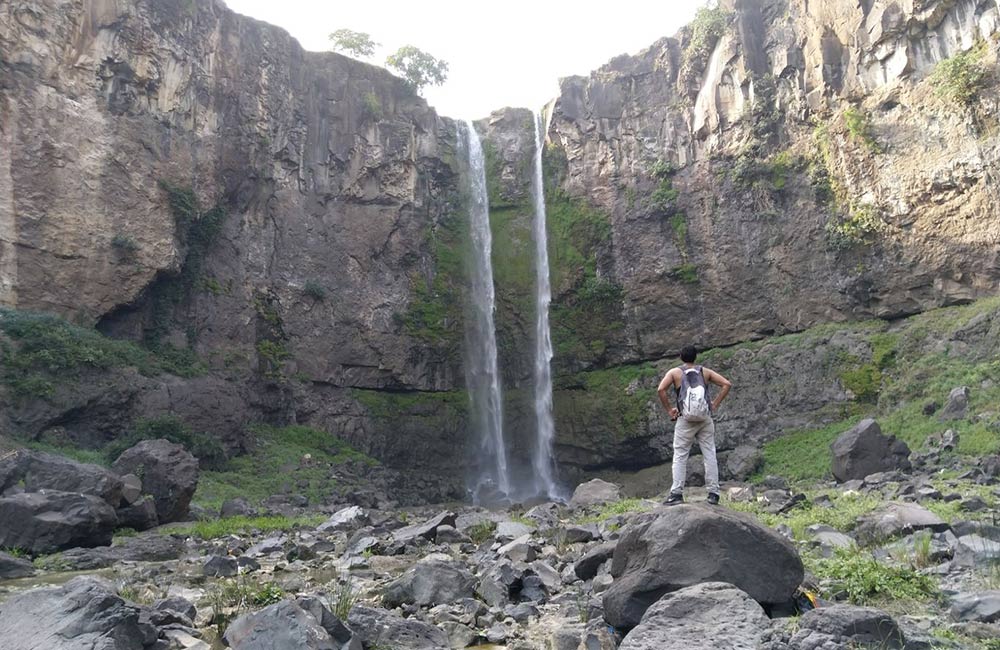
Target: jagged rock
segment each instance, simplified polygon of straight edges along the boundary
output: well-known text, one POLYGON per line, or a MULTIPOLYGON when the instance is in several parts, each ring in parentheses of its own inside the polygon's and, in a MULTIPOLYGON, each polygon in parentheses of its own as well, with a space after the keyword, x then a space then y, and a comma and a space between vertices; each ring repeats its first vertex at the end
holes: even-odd
POLYGON ((251 546, 245 551, 245 555, 250 556, 259 556, 283 552, 286 544, 289 542, 289 538, 283 533, 280 533, 269 537, 251 546))
POLYGON ((904 636, 895 621, 883 611, 871 608, 848 605, 835 605, 807 611, 799 620, 799 629, 792 637, 790 643, 794 648, 845 647, 870 647, 888 650, 903 648, 905 643, 904 636))
POLYGON ((849 548, 854 546, 854 540, 849 536, 840 532, 829 526, 824 524, 814 524, 807 527, 806 531, 812 538, 810 542, 819 549, 821 555, 828 558, 833 556, 836 550, 842 548, 849 548))
POLYGON ((740 445, 727 454, 725 462, 725 474, 729 479, 737 481, 745 481, 749 479, 751 475, 759 469, 763 462, 763 452, 757 447, 749 445, 740 445))
POLYGON ((109 544, 118 521, 114 511, 103 499, 90 495, 53 491, 18 494, 0 499, 0 547, 23 549, 35 554, 43 554, 78 546, 91 547, 109 544))
POLYGON ((139 477, 131 473, 121 476, 122 486, 122 505, 132 505, 139 501, 142 496, 142 483, 139 477))
POLYGON ((1000 541, 989 539, 977 534, 969 534, 959 536, 956 543, 955 558, 956 562, 966 566, 974 566, 1000 560, 1000 541))
POLYGON ((562 586, 562 576, 557 570, 543 560, 536 560, 530 564, 529 568, 537 575, 542 582, 547 592, 554 593, 560 590, 562 586))
POLYGON ((569 504, 571 508, 578 508, 603 504, 605 503, 619 501, 621 498, 621 491, 619 486, 599 479, 592 480, 578 485, 574 492, 569 504))
POLYGON ((15 557, 7 553, 0 551, 0 580, 29 577, 35 574, 35 570, 31 562, 21 558, 15 557))
POLYGON ((836 479, 840 482, 856 479, 863 479, 867 476, 879 472, 897 469, 910 469, 909 450, 905 443, 892 437, 885 437, 876 421, 869 418, 861 421, 854 427, 840 435, 830 446, 833 456, 832 471, 836 479))
POLYGON ((354 505, 340 510, 335 513, 326 521, 318 526, 318 530, 324 532, 333 532, 343 530, 352 530, 363 526, 369 524, 369 518, 362 507, 354 505))
POLYGON ((60 587, 33 590, 12 596, 0 609, 0 645, 6 650, 36 650, 42 648, 65 650, 140 650, 153 646, 157 637, 157 630, 150 625, 140 623, 140 610, 117 596, 109 585, 90 577, 76 577, 60 587))
POLYGON ((440 544, 454 544, 471 543, 469 536, 461 532, 450 526, 444 525, 438 528, 436 536, 436 542, 440 544))
POLYGON ((432 555, 422 559, 386 587, 383 600, 387 607, 397 607, 404 604, 414 604, 420 606, 431 606, 451 602, 463 598, 470 598, 474 596, 475 579, 462 565, 443 556, 432 555))
POLYGON ((507 604, 511 595, 522 587, 523 571, 514 566, 510 560, 505 559, 498 562, 481 574, 475 590, 477 596, 484 602, 492 607, 501 607, 507 604))
POLYGON ((984 623, 991 623, 1000 621, 1000 589, 976 593, 959 593, 951 599, 950 615, 957 621, 974 621, 984 623))
POLYGON ((497 554, 508 558, 516 562, 531 562, 535 560, 537 556, 535 549, 531 544, 529 535, 525 535, 510 542, 498 549, 497 554))
POLYGON ((47 490, 86 494, 99 497, 115 509, 121 503, 123 484, 119 477, 106 469, 97 465, 77 462, 70 459, 42 452, 28 452, 22 464, 24 487, 25 491, 32 492, 47 490))
POLYGON ((540 529, 545 529, 554 527, 559 524, 560 514, 560 505, 555 503, 550 502, 537 505, 525 512, 524 518, 533 522, 540 529))
POLYGON ((520 522, 510 521, 500 521, 497 525, 494 536, 499 542, 506 542, 523 537, 530 534, 533 529, 526 524, 520 522))
POLYGON ((865 545, 875 543, 915 531, 927 529, 938 532, 948 529, 949 525, 933 513, 918 505, 913 503, 891 502, 859 518, 855 531, 855 536, 859 543, 865 545))
POLYGON ((309 596, 304 596, 296 599, 295 603, 314 618, 327 632, 336 644, 340 645, 340 650, 362 650, 360 639, 356 638, 350 629, 335 615, 330 611, 322 601, 315 597, 309 596))
POLYGON ((581 525, 575 525, 567 526, 563 532, 563 541, 570 544, 574 543, 587 542, 597 539, 600 539, 601 535, 597 525, 595 524, 583 524, 581 525))
POLYGON ((244 516, 251 517, 256 516, 257 512, 246 499, 239 497, 232 499, 228 499, 221 504, 219 516, 225 518, 237 516, 244 516))
POLYGON ((155 501, 152 496, 146 495, 140 500, 130 505, 118 509, 116 513, 119 520, 119 526, 125 528, 131 528, 137 531, 144 531, 156 527, 159 523, 157 517, 155 501))
POLYGON ((966 386, 960 386, 952 389, 944 406, 938 414, 938 419, 944 421, 962 419, 966 417, 970 398, 970 389, 966 386))
POLYGON ((743 590, 760 603, 784 603, 790 599, 803 578, 803 566, 793 545, 749 516, 709 506, 683 504, 657 510, 638 517, 622 536, 614 553, 611 573, 616 580, 604 595, 605 618, 613 626, 628 629, 637 625, 646 609, 664 594, 703 582, 727 582, 743 590))
POLYGON ((757 638, 768 627, 769 619, 760 605, 744 592, 729 584, 718 582, 706 582, 681 589, 663 596, 646 610, 640 622, 625 637, 618 650, 686 650, 724 648, 732 650, 755 650, 757 638))
POLYGON ((141 478, 144 492, 154 497, 158 521, 162 524, 182 520, 187 516, 191 499, 197 487, 198 481, 198 460, 180 445, 160 439, 158 440, 144 440, 121 454, 111 467, 120 474, 133 473, 141 478))
POLYGON ((450 650, 449 638, 440 629, 414 619, 406 619, 399 617, 384 609, 361 606, 354 606, 348 618, 348 625, 362 642, 366 648, 375 647, 381 644, 396 650, 450 650))
POLYGON ((618 541, 611 541, 596 546, 587 551, 574 565, 573 569, 576 576, 582 580, 587 580, 591 579, 596 575, 598 570, 605 562, 613 557, 618 541))
POLYGON ((152 609, 177 612, 192 621, 196 620, 197 612, 195 605, 185 598, 178 596, 173 596, 158 600, 153 604, 152 609))
POLYGON ((452 512, 448 511, 444 511, 422 523, 404 527, 393 531, 393 537, 396 542, 408 542, 420 537, 434 542, 437 527, 444 525, 455 527, 456 521, 456 515, 452 512))
POLYGON ((451 648, 459 650, 474 645, 479 638, 479 634, 467 625, 458 622, 450 621, 445 621, 437 626, 446 633, 450 643, 451 648))
POLYGON ((275 650, 279 648, 310 650, 340 650, 340 644, 335 643, 331 636, 315 617, 293 602, 286 600, 257 611, 243 615, 230 624, 223 637, 227 645, 234 650, 275 650))
POLYGON ((212 577, 230 577, 238 574, 239 566, 236 558, 225 556, 212 556, 203 566, 203 574, 212 577))

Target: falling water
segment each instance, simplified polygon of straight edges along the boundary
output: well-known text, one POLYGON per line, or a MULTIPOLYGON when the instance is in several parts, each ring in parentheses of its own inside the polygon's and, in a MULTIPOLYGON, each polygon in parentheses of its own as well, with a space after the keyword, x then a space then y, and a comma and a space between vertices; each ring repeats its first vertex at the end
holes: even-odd
POLYGON ((458 141, 462 141, 463 129, 468 150, 470 221, 473 262, 470 266, 472 317, 468 329, 466 373, 478 441, 476 461, 480 468, 479 475, 474 477, 473 494, 477 501, 490 498, 505 497, 511 492, 502 426, 502 400, 497 357, 494 317, 495 298, 491 257, 492 245, 484 158, 480 140, 471 122, 460 125, 458 141))
POLYGON ((544 141, 544 128, 543 117, 540 113, 535 115, 535 144, 533 190, 535 211, 534 232, 536 251, 536 340, 534 380, 537 435, 533 459, 536 493, 552 498, 556 497, 558 490, 553 478, 553 466, 552 449, 554 437, 553 402, 550 363, 553 355, 549 319, 549 309, 551 297, 547 243, 546 218, 542 156, 544 141))

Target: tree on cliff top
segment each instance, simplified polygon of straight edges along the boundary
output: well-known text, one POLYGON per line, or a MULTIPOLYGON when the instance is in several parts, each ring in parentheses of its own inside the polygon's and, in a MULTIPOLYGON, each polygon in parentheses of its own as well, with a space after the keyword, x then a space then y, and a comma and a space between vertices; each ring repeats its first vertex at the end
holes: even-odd
POLYGON ((448 66, 447 62, 437 59, 431 55, 411 45, 402 46, 393 54, 387 57, 386 62, 387 66, 399 72, 418 92, 426 85, 441 85, 447 80, 448 66))
POLYGON ((343 28, 335 31, 329 35, 333 49, 360 58, 367 58, 372 56, 375 50, 380 44, 373 41, 370 34, 349 29, 343 28))

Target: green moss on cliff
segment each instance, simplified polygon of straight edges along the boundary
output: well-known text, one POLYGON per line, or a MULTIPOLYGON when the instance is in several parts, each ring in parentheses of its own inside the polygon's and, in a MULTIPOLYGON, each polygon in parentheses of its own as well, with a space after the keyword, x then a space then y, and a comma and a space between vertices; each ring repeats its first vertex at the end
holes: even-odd
POLYGON ((153 376, 164 372, 187 377, 203 374, 206 368, 191 352, 177 350, 161 344, 155 352, 130 342, 111 339, 92 329, 76 326, 54 316, 30 313, 0 308, 0 379, 19 398, 50 398, 54 393, 57 386, 79 380, 86 371, 128 367, 136 367, 142 375, 153 376))
POLYGON ((419 391, 399 392, 363 389, 353 389, 352 395, 368 412, 371 417, 378 419, 393 419, 415 415, 437 414, 444 418, 455 416, 464 416, 468 410, 469 397, 465 391, 419 391))
POLYGON ((466 222, 462 217, 463 210, 457 209, 427 230, 426 243, 433 266, 429 273, 414 272, 411 276, 411 297, 406 311, 396 316, 397 320, 409 334, 438 350, 445 357, 454 361, 460 358, 463 335, 463 300, 466 284, 466 257, 469 244, 466 222))
MULTIPOLYGON (((574 430, 578 427, 563 428, 562 424, 577 422, 585 424, 580 430, 607 432, 611 440, 618 442, 634 437, 646 435, 646 421, 650 406, 650 392, 659 376, 657 369, 651 364, 636 364, 557 377, 554 388, 554 415, 561 431, 574 430)), ((569 439, 567 443, 587 446, 586 442, 569 439)))
POLYGON ((335 466, 350 462, 373 464, 378 463, 328 432, 304 426, 275 427, 266 425, 257 425, 251 429, 253 449, 246 454, 229 460, 222 471, 202 471, 194 501, 207 508, 217 509, 226 499, 241 497, 255 503, 273 495, 293 494, 306 496, 313 504, 322 503, 334 494, 339 484, 330 476, 335 466))

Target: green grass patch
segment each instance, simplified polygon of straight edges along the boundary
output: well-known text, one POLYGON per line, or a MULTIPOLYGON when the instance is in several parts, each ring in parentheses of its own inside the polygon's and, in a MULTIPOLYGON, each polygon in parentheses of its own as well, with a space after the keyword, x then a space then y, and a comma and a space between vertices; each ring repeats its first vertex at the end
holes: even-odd
POLYGON ((285 532, 299 528, 308 528, 317 526, 327 519, 322 515, 308 515, 298 517, 276 516, 249 517, 239 516, 196 522, 192 524, 171 529, 171 533, 196 537, 205 540, 217 539, 231 535, 264 534, 272 532, 285 532))
POLYGON ((258 502, 272 495, 292 493, 304 495, 313 503, 321 502, 336 490, 337 484, 331 476, 333 467, 351 461, 359 461, 372 464, 376 462, 331 434, 305 426, 274 427, 259 425, 252 428, 254 448, 246 454, 230 459, 222 469, 202 472, 194 501, 207 508, 216 509, 227 499, 242 497, 252 502, 258 502))
POLYGON ((579 519, 577 523, 597 523, 602 522, 615 516, 632 513, 643 512, 653 509, 656 505, 648 500, 633 498, 629 498, 615 502, 604 504, 600 507, 596 513, 579 519))
POLYGON ((755 515, 765 525, 773 527, 783 524, 788 526, 797 540, 808 540, 806 529, 813 524, 823 524, 828 525, 842 532, 848 532, 854 529, 858 518, 874 510, 885 502, 874 495, 845 494, 835 491, 807 492, 808 501, 786 513, 776 514, 767 512, 761 502, 737 502, 727 500, 726 505, 731 509, 755 515), (833 506, 827 507, 813 505, 812 500, 822 494, 830 497, 833 506))
POLYGON ((777 475, 792 481, 821 479, 831 476, 831 456, 830 445, 840 435, 859 422, 860 417, 853 417, 818 428, 794 431, 765 444, 763 448, 764 463, 757 476, 777 475))
POLYGON ((908 567, 891 566, 880 562, 870 555, 852 549, 846 550, 841 549, 833 558, 811 561, 810 571, 819 578, 828 580, 832 583, 831 593, 844 592, 851 603, 864 606, 878 606, 888 602, 909 601, 928 601, 938 593, 937 585, 931 577, 919 573, 908 567))
POLYGON ((957 54, 938 63, 930 78, 937 93, 962 107, 969 107, 975 104, 981 91, 987 84, 989 77, 988 68, 981 62, 986 48, 982 43, 968 51, 957 54))

